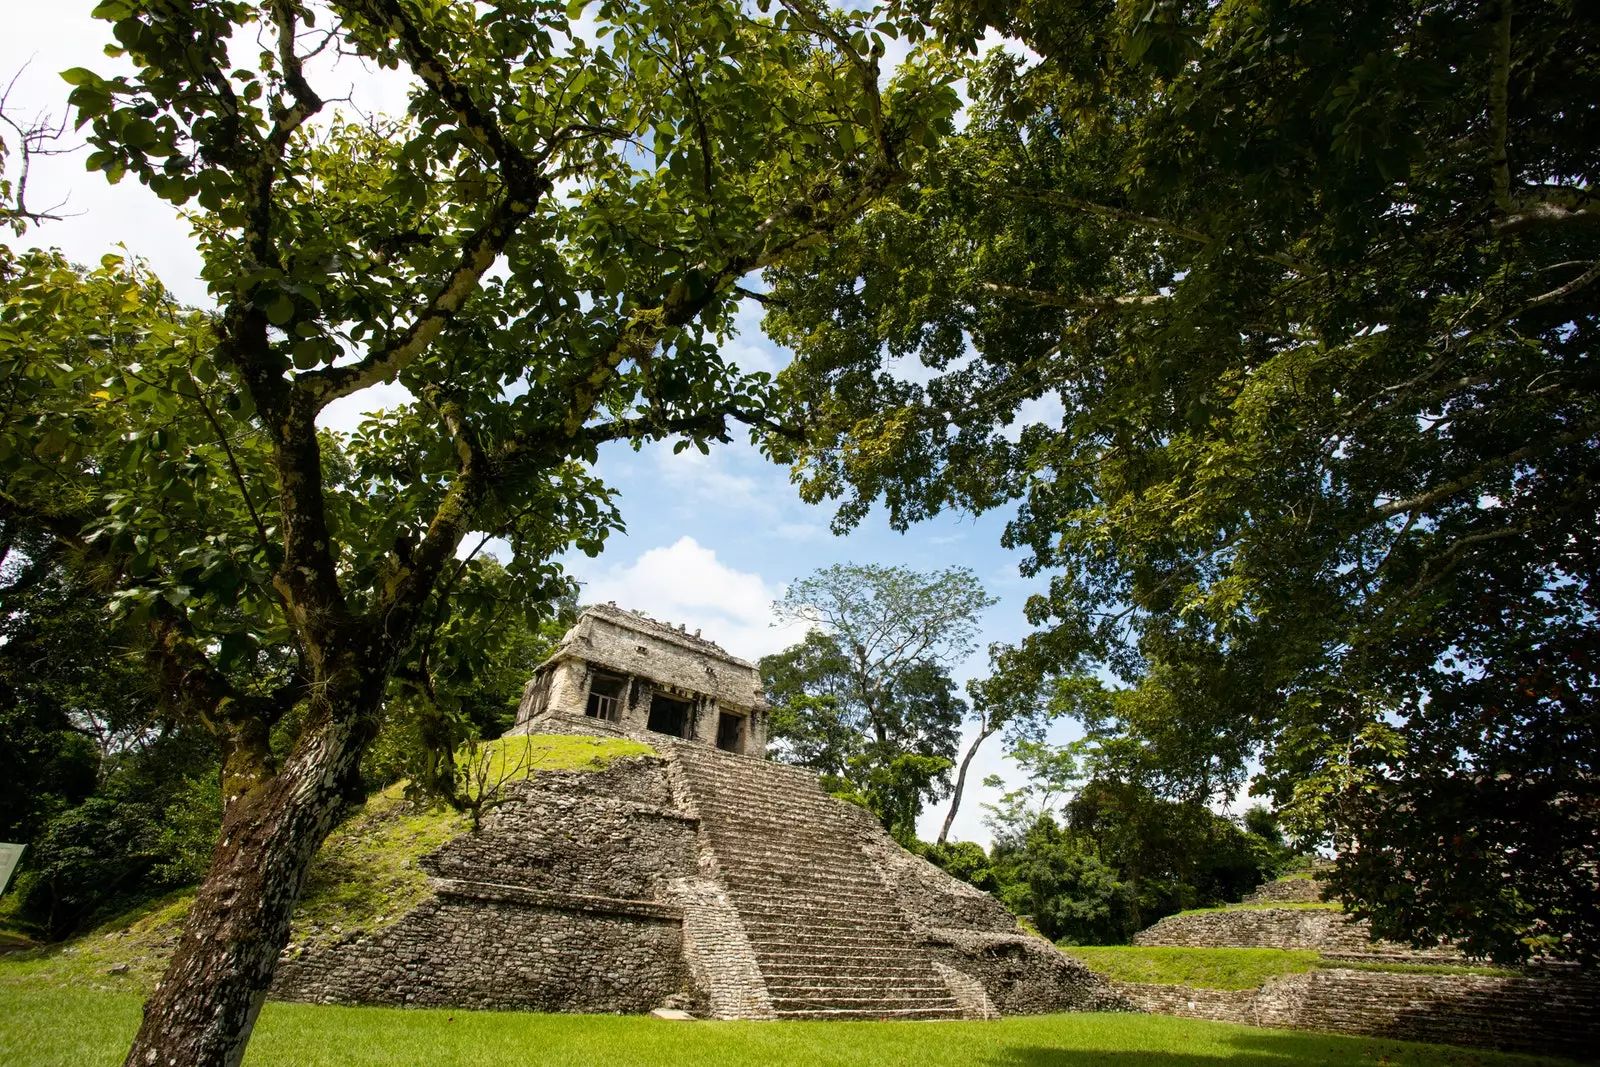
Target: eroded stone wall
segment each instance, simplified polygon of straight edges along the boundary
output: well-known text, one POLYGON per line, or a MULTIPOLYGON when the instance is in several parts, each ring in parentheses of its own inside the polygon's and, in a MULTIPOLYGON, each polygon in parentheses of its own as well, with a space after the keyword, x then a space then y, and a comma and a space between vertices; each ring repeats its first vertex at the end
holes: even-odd
POLYGON ((417 862, 431 877, 432 897, 386 927, 302 952, 291 951, 280 964, 272 992, 280 1000, 576 1012, 645 1012, 668 1002, 692 1002, 697 994, 684 956, 683 909, 672 900, 673 884, 696 871, 695 822, 674 807, 659 756, 621 759, 603 771, 545 773, 508 787, 508 800, 489 814, 479 834, 463 834, 417 862))
POLYGON ((1600 1048, 1600 983, 1573 977, 1499 977, 1458 974, 1408 974, 1347 969, 1323 969, 1271 979, 1257 990, 1229 991, 1144 983, 1114 982, 1116 989, 1145 1012, 1281 1028, 1341 1033, 1595 1059, 1600 1048))
POLYGON ((1315 951, 1332 956, 1456 963, 1463 962, 1459 952, 1449 947, 1421 949, 1370 939, 1366 922, 1350 920, 1344 913, 1330 908, 1249 908, 1171 915, 1135 935, 1132 940, 1134 945, 1155 947, 1236 948, 1266 948, 1315 951))
POLYGON ((272 993, 279 999, 332 1003, 562 1012, 647 1012, 674 998, 692 995, 689 975, 683 962, 681 913, 623 913, 568 898, 522 898, 502 887, 446 886, 437 895, 382 932, 280 963, 272 993))

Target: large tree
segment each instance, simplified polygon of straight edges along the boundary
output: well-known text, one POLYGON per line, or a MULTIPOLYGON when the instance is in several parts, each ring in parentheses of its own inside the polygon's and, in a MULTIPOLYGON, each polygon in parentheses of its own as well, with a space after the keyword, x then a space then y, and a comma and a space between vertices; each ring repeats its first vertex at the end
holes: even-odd
POLYGON ((594 553, 618 517, 589 465, 606 442, 642 443, 676 435, 703 449, 743 422, 763 424, 767 384, 720 357, 742 279, 828 234, 897 182, 955 107, 948 66, 926 47, 885 79, 883 28, 796 0, 765 18, 729 2, 480 5, 403 0, 106 1, 97 8, 133 73, 66 72, 94 168, 189 208, 215 311, 182 309, 137 267, 111 259, 87 272, 45 252, 7 256, 0 354, 9 410, 0 426, 3 508, 45 528, 96 577, 124 620, 141 628, 168 707, 215 730, 224 754, 222 834, 167 974, 149 1000, 129 1063, 238 1064, 264 997, 309 863, 351 789, 395 672, 421 667, 463 572, 457 549, 471 530, 505 537, 517 596, 534 611, 567 590, 554 556, 572 546, 594 553), (405 71, 412 89, 406 115, 355 120, 327 103, 348 78, 328 73, 331 58, 405 71), (316 428, 331 403, 397 381, 413 398, 338 443, 316 428))
POLYGON ((794 413, 829 427, 792 453, 810 498, 839 497, 846 525, 882 502, 897 527, 948 507, 1019 509, 1005 536, 1051 584, 1028 611, 1057 656, 1100 656, 1141 688, 1109 721, 1173 769, 1172 789, 1191 796, 1236 786, 1254 754, 1279 801, 1362 844, 1335 877, 1345 899, 1392 936, 1450 936, 1505 959, 1540 950, 1592 960, 1600 946, 1592 872, 1600 861, 1600 735, 1592 648, 1600 599, 1600 385, 1592 349, 1600 308, 1600 208, 1592 189, 1600 159, 1600 28, 1570 0, 1177 3, 951 2, 926 5, 949 37, 969 43, 989 27, 1023 40, 1036 59, 992 52, 974 81, 971 120, 908 187, 808 261, 775 271, 770 331, 800 351, 782 378, 794 413))
POLYGON ((863 799, 898 836, 911 837, 925 799, 937 798, 947 786, 966 709, 948 672, 973 649, 981 613, 994 603, 972 572, 960 567, 927 574, 896 566, 836 563, 792 583, 773 607, 781 620, 810 627, 799 644, 761 660, 764 685, 774 710, 772 737, 779 758, 810 766, 832 777, 838 790, 863 799))

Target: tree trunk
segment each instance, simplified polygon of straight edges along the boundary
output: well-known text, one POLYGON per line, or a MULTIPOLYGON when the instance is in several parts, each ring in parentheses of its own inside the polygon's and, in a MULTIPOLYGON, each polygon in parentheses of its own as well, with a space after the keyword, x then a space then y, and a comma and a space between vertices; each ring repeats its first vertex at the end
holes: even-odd
POLYGON ((964 785, 969 767, 980 745, 995 731, 987 725, 981 725, 979 733, 969 747, 961 762, 953 789, 951 804, 937 839, 937 844, 941 845, 945 844, 963 797, 964 785))
POLYGON ((320 724, 308 729, 281 772, 230 797, 213 862, 191 908, 177 950, 144 1009, 142 1024, 124 1066, 179 1065, 183 1067, 238 1067, 289 933, 290 920, 313 857, 333 826, 342 803, 345 784, 356 770, 366 739, 361 711, 353 695, 340 709, 323 704, 320 724))

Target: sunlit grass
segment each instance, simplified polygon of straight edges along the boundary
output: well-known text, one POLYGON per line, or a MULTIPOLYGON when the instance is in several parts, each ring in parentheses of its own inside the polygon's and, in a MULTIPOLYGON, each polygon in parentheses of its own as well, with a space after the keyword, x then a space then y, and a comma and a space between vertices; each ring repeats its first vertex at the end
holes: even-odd
MULTIPOLYGON (((576 1016, 268 1004, 245 1060, 246 1067, 498 1067, 526 1064, 548 1067, 688 1067, 695 1065, 829 1067, 1242 1067, 1377 1067, 1528 1067, 1560 1061, 1363 1038, 1283 1032, 1159 1016, 1090 1014, 1011 1018, 999 1022, 769 1023, 666 1022, 646 1017, 576 1016)), ((0 985, 0 1062, 12 1067, 108 1067, 119 1064, 139 1020, 137 996, 0 985)))
POLYGON ((1273 977, 1310 971, 1318 965, 1319 957, 1316 952, 1253 948, 1210 948, 1111 946, 1107 947, 1072 947, 1063 949, 1097 972, 1121 981, 1182 985, 1229 990, 1253 989, 1273 977))

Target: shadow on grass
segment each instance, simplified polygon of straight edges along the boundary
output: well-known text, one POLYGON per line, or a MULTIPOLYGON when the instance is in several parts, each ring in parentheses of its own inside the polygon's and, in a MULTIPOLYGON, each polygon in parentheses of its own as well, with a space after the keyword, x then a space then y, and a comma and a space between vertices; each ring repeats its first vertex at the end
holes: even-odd
MULTIPOLYGON (((1050 1048, 1046 1047, 1016 1047, 1003 1050, 989 1060, 993 1067, 1197 1067, 1273 1067, 1368 1064, 1384 1067, 1477 1067, 1485 1063, 1526 1065, 1530 1067, 1568 1067, 1580 1061, 1552 1057, 1500 1053, 1464 1048, 1424 1046, 1384 1039, 1313 1033, 1260 1032, 1235 1035, 1226 1042, 1235 1051, 1219 1056, 1214 1046, 1203 1052, 1050 1048)), ((1188 1035, 1174 1035, 1180 1042, 1188 1035)))

